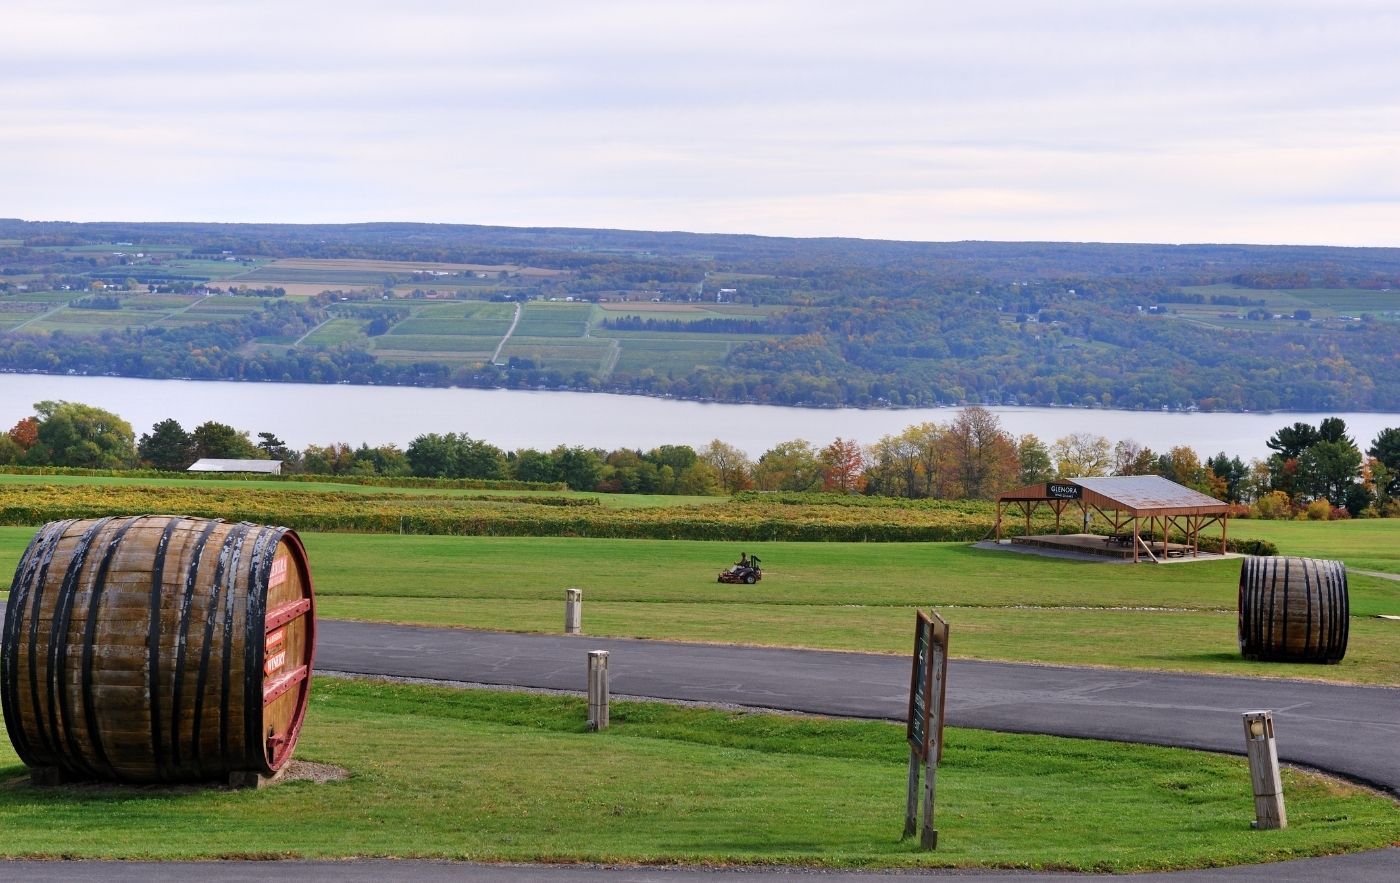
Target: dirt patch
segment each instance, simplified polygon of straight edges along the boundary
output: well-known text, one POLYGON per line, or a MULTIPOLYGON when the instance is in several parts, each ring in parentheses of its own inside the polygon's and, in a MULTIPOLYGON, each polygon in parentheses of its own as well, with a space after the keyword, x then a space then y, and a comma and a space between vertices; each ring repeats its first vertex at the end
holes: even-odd
POLYGON ((319 785, 331 781, 339 781, 351 778, 348 769, 334 765, 293 759, 288 762, 270 784, 297 781, 309 781, 319 785))
POLYGON ((270 262, 267 267, 302 270, 348 270, 393 273, 406 272, 454 272, 469 271, 490 273, 507 272, 527 276, 553 277, 568 274, 564 270, 523 266, 511 264, 486 264, 355 259, 280 258, 270 262))
MULTIPOLYGON (((219 780, 202 783, 172 784, 126 784, 87 780, 65 780, 55 784, 35 785, 28 773, 0 781, 0 789, 11 790, 25 788, 44 790, 54 787, 81 790, 86 793, 103 794, 160 794, 177 795, 214 789, 223 790, 238 790, 219 780)), ((289 782, 306 781, 318 784, 349 779, 351 774, 347 769, 335 765, 292 759, 273 777, 263 783, 261 787, 271 787, 289 782)))
POLYGON ((597 304, 604 310, 609 311, 634 312, 681 313, 690 313, 703 312, 702 308, 688 304, 668 303, 657 303, 645 301, 627 301, 623 302, 609 302, 597 304))

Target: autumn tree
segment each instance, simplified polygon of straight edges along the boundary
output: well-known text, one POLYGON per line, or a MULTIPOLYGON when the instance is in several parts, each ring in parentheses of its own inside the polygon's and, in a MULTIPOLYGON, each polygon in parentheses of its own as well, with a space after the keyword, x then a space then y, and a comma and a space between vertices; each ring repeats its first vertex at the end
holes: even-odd
POLYGON ((320 475, 342 475, 354 473, 355 458, 353 449, 348 443, 338 442, 325 445, 309 445, 300 453, 301 470, 307 474, 320 475))
POLYGON ((1055 477, 1054 467, 1049 451, 1043 442, 1033 434, 1027 433, 1018 439, 1017 446, 1020 471, 1018 480, 1023 485, 1042 483, 1055 477))
MULTIPOLYGON (((1400 497, 1400 428, 1388 428, 1381 431, 1372 442, 1366 453, 1378 462, 1383 469, 1385 480, 1380 483, 1380 488, 1388 498, 1400 497)), ((1373 476, 1382 474, 1373 467, 1373 476)))
POLYGON ((1057 463, 1057 475, 1064 478, 1105 476, 1112 464, 1110 443, 1106 437, 1089 433, 1076 432, 1058 439, 1050 450, 1057 463))
POLYGON ((8 433, 9 438, 14 442, 21 452, 27 452, 38 439, 39 420, 33 416, 28 416, 18 421, 15 426, 10 429, 8 433))
POLYGON ((1193 448, 1184 445, 1172 447, 1161 459, 1161 467, 1158 473, 1169 480, 1209 495, 1214 489, 1208 477, 1208 471, 1193 448))
POLYGON ((752 476, 754 464, 743 451, 718 439, 714 439, 699 452, 699 459, 710 467, 721 491, 728 494, 753 487, 752 476))
POLYGON ((890 434, 882 437, 871 446, 866 467, 866 494, 894 497, 911 497, 916 481, 916 456, 903 434, 890 434))
POLYGON ((0 465, 12 465, 20 463, 26 453, 13 439, 9 434, 0 435, 0 465))
POLYGON ((911 497, 924 498, 943 497, 949 495, 953 481, 943 466, 944 446, 943 441, 948 427, 932 422, 925 422, 910 426, 901 434, 912 458, 913 470, 910 476, 911 497))
POLYGON ((1238 503, 1244 500, 1249 488, 1250 470, 1238 456, 1228 457, 1223 451, 1206 461, 1206 466, 1223 484, 1224 499, 1228 502, 1238 503))
POLYGON ((949 471, 957 482, 957 496, 971 499, 983 499, 1011 485, 1018 478, 1020 465, 1016 442, 1001 427, 998 418, 984 407, 965 408, 949 425, 940 443, 949 471))
POLYGON ((859 493, 864 489, 866 481, 864 474, 865 460, 861 446, 855 441, 837 437, 833 442, 821 450, 819 456, 822 474, 822 487, 824 491, 852 494, 859 493))
POLYGON ((106 469, 118 469, 130 466, 136 459, 134 433, 129 423, 112 413, 93 406, 62 401, 46 401, 35 404, 35 410, 39 424, 35 441, 26 454, 26 461, 34 464, 106 469))
POLYGON ((808 441, 797 439, 779 443, 761 455, 754 469, 754 483, 762 490, 811 491, 819 489, 822 481, 822 467, 817 457, 817 451, 808 441))
POLYGON ((1143 474, 1134 470, 1138 469, 1138 459, 1145 449, 1140 443, 1132 439, 1122 439, 1113 446, 1111 474, 1121 476, 1143 474))

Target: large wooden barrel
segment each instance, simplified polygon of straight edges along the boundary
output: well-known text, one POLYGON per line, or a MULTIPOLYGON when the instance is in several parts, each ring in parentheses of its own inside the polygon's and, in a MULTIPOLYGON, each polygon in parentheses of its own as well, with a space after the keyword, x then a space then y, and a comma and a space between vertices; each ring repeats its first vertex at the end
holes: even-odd
POLYGON ((1344 657, 1348 643, 1349 603, 1346 570, 1341 561, 1287 557, 1246 557, 1243 562, 1239 584, 1239 615, 1238 634, 1241 653, 1245 658, 1254 660, 1337 663, 1344 657))
POLYGON ((304 546, 291 529, 174 516, 151 515, 52 522, 37 532, 20 561, 9 594, 0 649, 0 698, 8 734, 21 760, 32 767, 52 769, 67 777, 132 782, 195 782, 228 778, 232 773, 272 775, 289 759, 298 736, 307 703, 314 646, 314 597, 304 546))

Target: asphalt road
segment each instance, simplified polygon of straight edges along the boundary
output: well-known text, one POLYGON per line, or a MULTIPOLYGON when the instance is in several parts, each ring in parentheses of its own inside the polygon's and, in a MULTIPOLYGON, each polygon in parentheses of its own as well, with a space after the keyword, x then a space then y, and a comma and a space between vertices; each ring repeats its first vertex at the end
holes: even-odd
MULTIPOLYGON (((1281 759, 1343 775, 1400 796, 1400 689, 1345 686, 1307 682, 953 660, 948 677, 948 724, 957 726, 1179 746, 1243 754, 1242 711, 1272 709, 1281 759)), ((910 672, 907 658, 856 653, 687 644, 647 640, 528 635, 323 621, 316 664, 320 670, 562 690, 584 691, 587 650, 609 650, 609 684, 614 695, 671 699, 865 718, 904 719, 910 672)))
MULTIPOLYGON (((954 661, 949 671, 948 718, 949 725, 1169 745, 1243 753, 1241 711, 1273 709, 1281 759, 1363 781, 1400 798, 1400 690, 1285 681, 977 662, 954 661)), ((907 698, 909 662, 902 658, 851 653, 681 644, 657 641, 507 634, 322 620, 319 624, 318 670, 505 686, 583 691, 587 650, 609 649, 612 694, 868 718, 903 719, 907 698)), ((568 883, 713 880, 719 876, 766 882, 818 875, 824 881, 860 881, 881 875, 762 869, 725 872, 708 870, 479 865, 441 862, 356 861, 275 863, 0 862, 3 880, 257 880, 295 876, 306 881, 461 880, 568 883)), ((1321 880, 1400 881, 1400 849, 1271 865, 1162 875, 1173 881, 1268 879, 1280 883, 1321 880)), ((1083 876, 1032 875, 1036 880, 1091 879, 1083 876)), ((1023 874, 975 874, 980 878, 1022 878, 1023 874)))

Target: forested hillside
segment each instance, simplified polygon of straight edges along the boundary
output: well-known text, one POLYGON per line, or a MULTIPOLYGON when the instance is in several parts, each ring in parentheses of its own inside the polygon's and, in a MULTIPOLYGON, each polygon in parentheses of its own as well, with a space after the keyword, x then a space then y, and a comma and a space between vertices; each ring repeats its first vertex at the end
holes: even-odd
POLYGON ((898 406, 962 403, 1070 404, 1133 408, 1400 410, 1400 250, 1287 246, 896 242, 592 230, 405 224, 339 226, 1 222, 0 235, 0 370, 253 380, 588 389, 776 404, 898 406))

